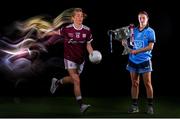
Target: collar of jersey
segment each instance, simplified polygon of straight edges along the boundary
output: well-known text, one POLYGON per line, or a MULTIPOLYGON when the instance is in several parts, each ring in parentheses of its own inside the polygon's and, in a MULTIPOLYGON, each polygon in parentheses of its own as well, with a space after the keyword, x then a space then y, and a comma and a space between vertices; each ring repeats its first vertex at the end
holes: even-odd
POLYGON ((82 24, 81 27, 79 29, 75 27, 74 23, 73 25, 74 29, 78 30, 82 30, 83 26, 82 24))

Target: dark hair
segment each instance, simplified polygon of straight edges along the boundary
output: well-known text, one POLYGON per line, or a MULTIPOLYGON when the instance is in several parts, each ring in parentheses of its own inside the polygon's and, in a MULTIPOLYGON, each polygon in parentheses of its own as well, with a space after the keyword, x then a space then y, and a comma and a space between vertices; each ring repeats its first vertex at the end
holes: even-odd
POLYGON ((143 14, 147 16, 149 19, 149 16, 147 12, 145 11, 141 11, 137 14, 140 15, 138 14, 143 14))

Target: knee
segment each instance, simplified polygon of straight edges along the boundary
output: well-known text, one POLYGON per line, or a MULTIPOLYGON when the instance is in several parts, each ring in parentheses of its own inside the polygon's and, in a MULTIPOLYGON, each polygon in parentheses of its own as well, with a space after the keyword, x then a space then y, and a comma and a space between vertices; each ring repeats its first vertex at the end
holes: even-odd
POLYGON ((137 80, 132 80, 132 86, 136 88, 139 87, 139 81, 137 80))
POLYGON ((145 84, 146 89, 147 88, 151 88, 152 86, 151 81, 146 81, 145 84))
POLYGON ((73 80, 74 84, 79 85, 80 83, 80 79, 78 74, 75 74, 71 75, 71 76, 73 80))

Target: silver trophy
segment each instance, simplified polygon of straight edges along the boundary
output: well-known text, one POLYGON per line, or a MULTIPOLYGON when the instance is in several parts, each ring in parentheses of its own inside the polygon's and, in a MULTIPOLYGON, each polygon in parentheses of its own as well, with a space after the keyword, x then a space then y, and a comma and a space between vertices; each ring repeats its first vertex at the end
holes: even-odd
POLYGON ((124 41, 123 40, 127 43, 123 44, 124 48, 124 50, 122 54, 123 55, 128 55, 126 54, 130 53, 131 50, 128 45, 128 40, 129 38, 131 43, 132 34, 131 29, 132 28, 129 24, 129 26, 127 26, 115 29, 116 30, 110 30, 109 29, 108 34, 110 37, 110 42, 111 54, 112 52, 112 39, 120 41, 124 41))

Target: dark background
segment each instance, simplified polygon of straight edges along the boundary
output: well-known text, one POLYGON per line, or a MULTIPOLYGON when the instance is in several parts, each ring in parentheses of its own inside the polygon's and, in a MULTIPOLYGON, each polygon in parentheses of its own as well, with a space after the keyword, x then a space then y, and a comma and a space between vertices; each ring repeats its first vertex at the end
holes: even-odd
MULTIPOLYGON (((110 29, 114 29, 134 23, 136 25, 138 25, 137 15, 139 11, 144 10, 148 12, 150 18, 149 21, 151 27, 155 30, 157 42, 154 47, 152 60, 153 64, 152 81, 154 88, 154 96, 179 96, 179 80, 178 67, 179 63, 178 48, 179 37, 178 30, 179 32, 178 23, 178 7, 176 2, 172 1, 166 1, 157 3, 155 0, 137 0, 123 1, 113 0, 109 1, 87 0, 36 0, 16 2, 17 3, 7 0, 1 3, 0 14, 1 14, 0 25, 1 35, 7 35, 7 29, 10 29, 13 22, 19 20, 23 20, 36 15, 50 15, 53 19, 64 10, 73 7, 81 7, 88 16, 86 20, 85 18, 84 24, 90 27, 92 31, 94 39, 93 44, 94 49, 101 51, 103 58, 101 63, 96 65, 90 63, 88 59, 87 60, 84 70, 81 76, 82 91, 83 95, 88 96, 130 96, 130 88, 131 84, 129 74, 125 69, 128 57, 121 55, 123 49, 118 41, 113 41, 113 53, 110 53, 109 38, 106 32, 110 29)), ((42 70, 37 65, 37 75, 31 75, 22 79, 22 77, 11 77, 10 73, 1 72, 0 89, 0 94, 3 95, 50 95, 49 90, 51 79, 54 74, 61 77, 65 74, 63 70, 61 70, 56 67, 46 68, 42 70)), ((42 58, 46 59, 52 56, 62 57, 62 44, 50 46, 48 54, 43 54, 42 58)), ((73 95, 72 86, 68 86, 61 90, 57 91, 56 95, 73 95)), ((141 82, 141 88, 140 95, 145 96, 145 90, 142 80, 141 82)))

